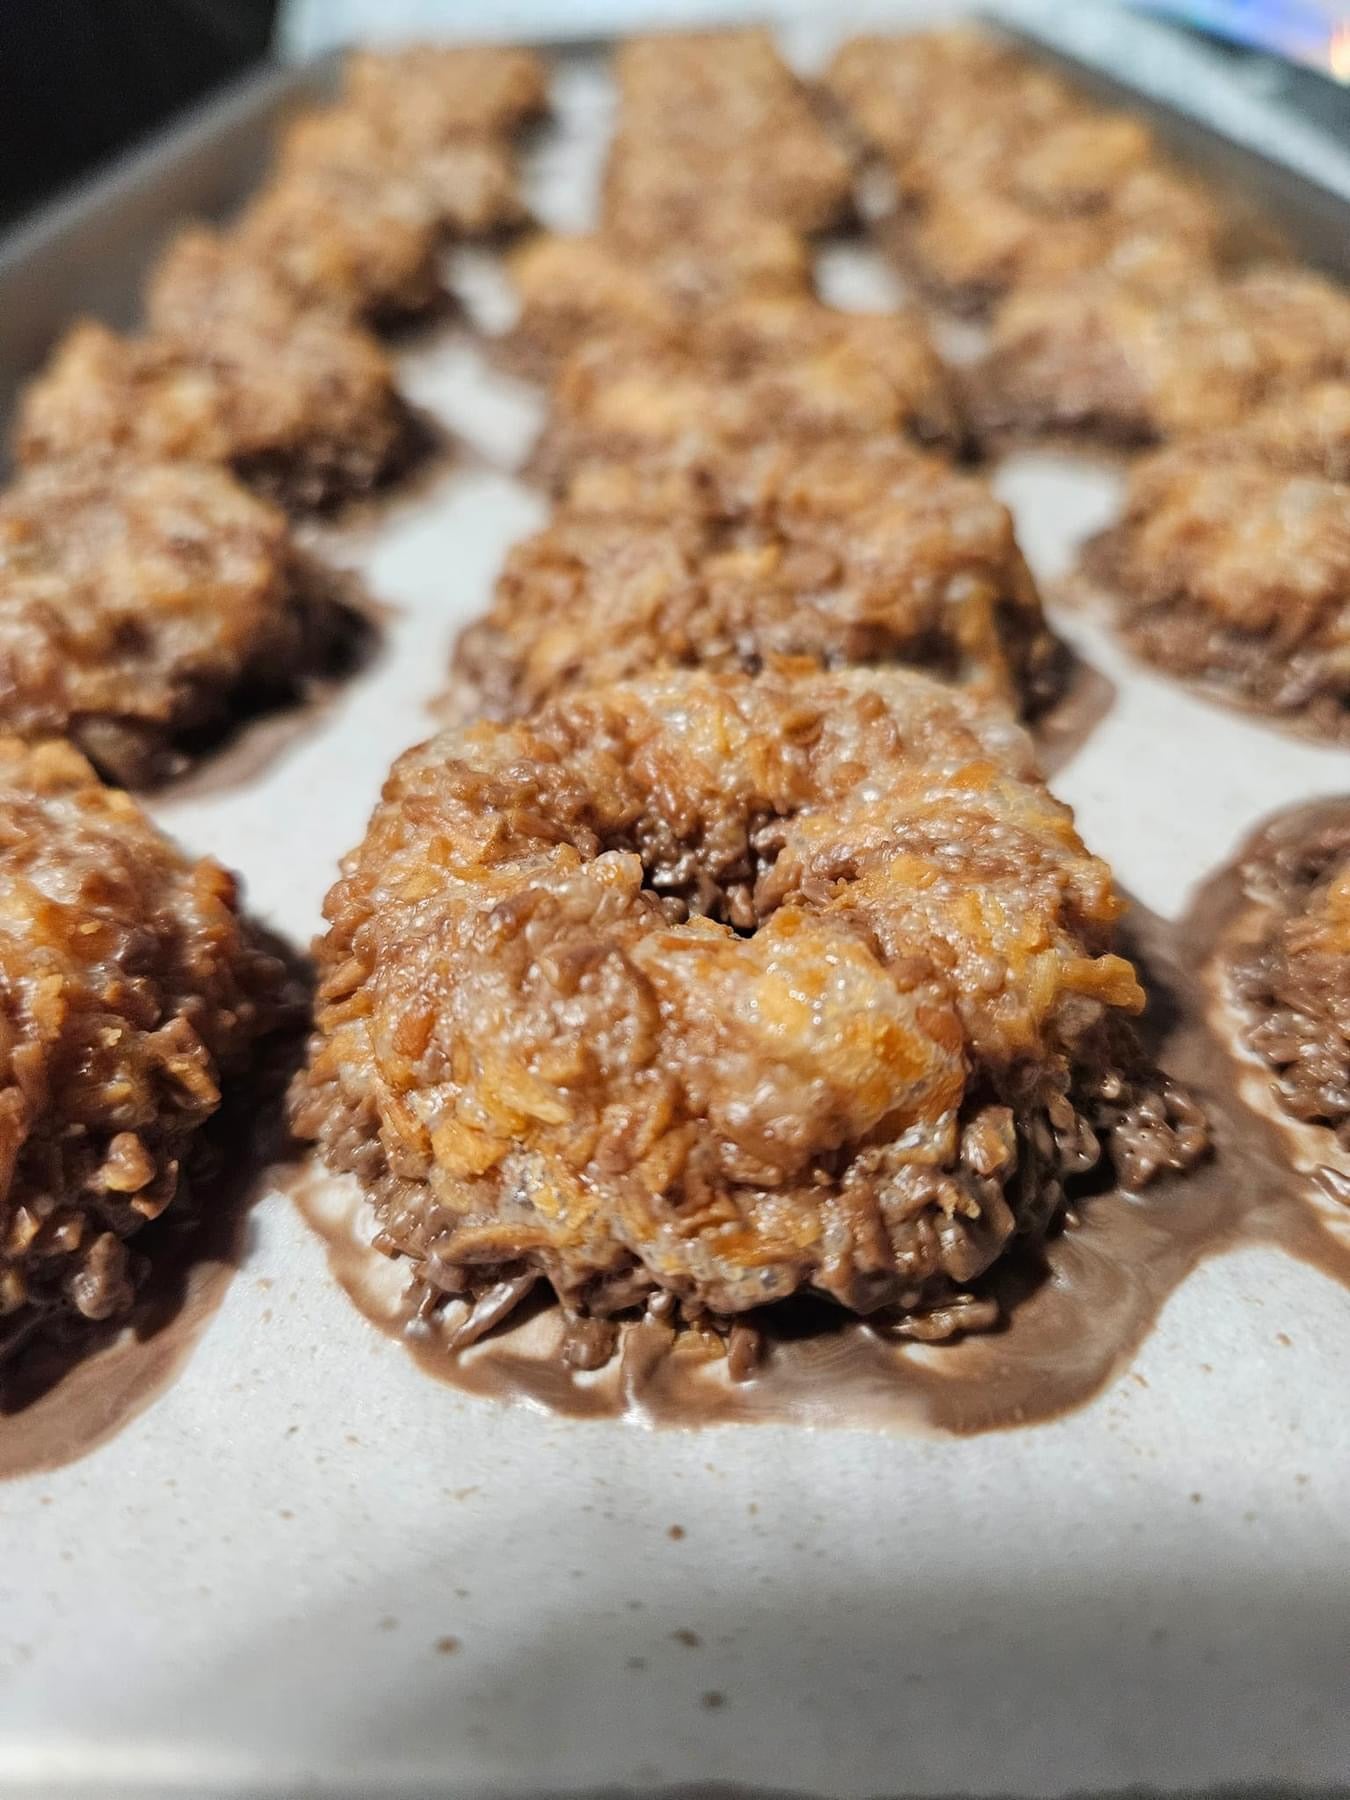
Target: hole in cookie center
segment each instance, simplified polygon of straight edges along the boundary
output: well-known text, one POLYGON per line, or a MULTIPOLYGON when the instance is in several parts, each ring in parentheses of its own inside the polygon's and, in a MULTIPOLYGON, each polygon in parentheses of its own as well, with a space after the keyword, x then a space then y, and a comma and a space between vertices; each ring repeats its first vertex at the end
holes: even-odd
POLYGON ((716 822, 715 834, 705 830, 686 837, 655 811, 644 815, 624 838, 605 847, 636 853, 643 865, 642 889, 655 895, 669 924, 678 924, 697 916, 730 926, 741 936, 750 937, 782 903, 778 895, 766 903, 762 891, 764 880, 776 864, 788 820, 761 808, 740 821, 724 817, 716 822))

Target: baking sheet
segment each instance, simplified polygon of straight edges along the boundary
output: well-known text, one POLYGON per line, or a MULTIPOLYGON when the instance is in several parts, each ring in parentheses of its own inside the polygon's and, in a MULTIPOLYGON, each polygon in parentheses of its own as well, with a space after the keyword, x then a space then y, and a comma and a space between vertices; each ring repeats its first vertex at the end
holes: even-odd
MULTIPOLYGON (((176 1385, 93 1456, 0 1490, 0 1795, 523 1795, 692 1789, 696 1783, 833 1796, 1204 1789, 1241 1783, 1341 1789, 1350 1773, 1350 1431, 1344 1397, 1350 1330, 1346 1293, 1303 1265, 1251 1250, 1203 1265, 1172 1299, 1132 1367, 1090 1407, 1046 1426, 967 1439, 760 1427, 685 1432, 574 1422, 473 1400, 430 1380, 358 1315, 327 1273, 323 1249, 279 1188, 253 1210, 246 1261, 176 1385)), ((459 454, 376 514, 322 534, 386 609, 385 639, 375 664, 291 735, 260 775, 231 786, 226 765, 151 807, 187 843, 244 870, 256 910, 296 940, 312 931, 337 857, 358 838, 389 759, 425 730, 455 631, 484 604, 505 546, 543 518, 543 502, 510 474, 538 422, 539 396, 494 372, 468 334, 453 328, 402 353, 409 392, 462 436, 459 454)), ((1130 891, 1166 916, 1271 808, 1350 787, 1350 759, 1209 706, 1128 663, 1092 624, 1062 612, 1056 622, 1118 686, 1114 708, 1054 783, 1130 891)), ((1037 572, 1054 590, 1078 539, 1110 518, 1120 478, 1112 464, 1038 454, 1014 457, 996 475, 1037 572)), ((560 123, 534 156, 534 202, 550 223, 583 224, 608 118, 608 92, 596 58, 574 54, 559 72, 560 123)), ((828 253, 829 291, 856 305, 890 281, 861 251, 828 253)), ((485 317, 505 302, 489 259, 464 257, 455 277, 485 317)))

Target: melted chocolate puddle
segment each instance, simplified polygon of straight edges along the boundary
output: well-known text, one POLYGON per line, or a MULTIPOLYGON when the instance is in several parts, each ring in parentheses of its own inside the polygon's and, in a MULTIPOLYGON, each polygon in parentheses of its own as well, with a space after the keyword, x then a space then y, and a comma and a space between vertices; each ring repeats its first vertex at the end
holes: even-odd
POLYGON ((263 1090, 240 1095, 204 1132, 205 1157, 211 1172, 197 1175, 191 1195, 184 1195, 134 1238, 134 1247, 150 1264, 130 1317, 102 1326, 77 1325, 65 1336, 41 1336, 26 1341, 11 1359, 0 1363, 0 1481, 42 1473, 75 1461, 105 1442, 154 1402, 177 1377, 219 1306, 247 1247, 249 1214, 255 1201, 272 1186, 269 1164, 295 1153, 282 1124, 281 1091, 300 1053, 298 1042, 282 1052, 262 1076, 263 1090))
POLYGON ((294 1188, 298 1206, 325 1241, 336 1278, 368 1318, 403 1341, 423 1370, 465 1391, 585 1419, 627 1416, 647 1425, 762 1421, 970 1433, 1044 1422, 1086 1404, 1127 1367, 1170 1296, 1204 1258, 1244 1246, 1273 1246, 1350 1285, 1350 1212, 1297 1168, 1289 1134, 1243 1099, 1240 1056, 1229 1048, 1212 966, 1232 924, 1238 877, 1225 873, 1205 888, 1183 921, 1172 927, 1136 905, 1124 937, 1152 996, 1142 1032, 1160 1063, 1200 1098, 1210 1117, 1216 1145, 1211 1160, 1187 1176, 1161 1179, 1137 1196, 1114 1190, 1083 1197, 1061 1230, 1037 1252, 1008 1258, 992 1277, 1007 1319, 995 1332, 933 1347, 901 1341, 824 1305, 773 1309, 753 1322, 764 1334, 764 1351, 750 1380, 731 1381, 721 1343, 645 1321, 624 1327, 618 1356, 597 1372, 574 1371, 562 1359, 563 1323, 556 1307, 542 1303, 514 1311, 507 1324, 455 1356, 437 1323, 409 1317, 402 1269, 369 1247, 372 1219, 355 1183, 310 1173, 294 1188))

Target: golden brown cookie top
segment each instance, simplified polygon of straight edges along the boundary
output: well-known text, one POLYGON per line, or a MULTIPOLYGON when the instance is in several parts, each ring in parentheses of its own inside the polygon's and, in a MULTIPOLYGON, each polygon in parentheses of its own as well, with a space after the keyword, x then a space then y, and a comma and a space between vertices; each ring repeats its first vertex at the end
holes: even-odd
POLYGON ((295 1012, 285 966, 261 949, 240 916, 234 879, 211 860, 192 861, 158 831, 129 797, 100 783, 88 763, 67 743, 30 745, 0 737, 0 1356, 52 1315, 73 1313, 97 1321, 124 1312, 133 1299, 134 1269, 124 1241, 166 1208, 180 1187, 196 1132, 220 1104, 222 1076, 238 1073, 256 1039, 295 1012))
POLYGON ((1199 279, 1169 293, 1153 283, 1090 278, 1059 288, 1047 287, 1016 294, 1003 305, 995 321, 992 351, 980 374, 984 405, 1010 427, 1080 429, 1133 441, 1232 427, 1259 404, 1350 373, 1350 295, 1322 276, 1295 268, 1263 267, 1229 279, 1199 279))
POLYGON ((414 153, 435 148, 458 137, 508 134, 546 110, 548 87, 547 65, 532 51, 508 46, 417 44, 390 51, 363 50, 350 53, 344 67, 344 91, 349 102, 382 121, 394 121, 401 141, 414 153))

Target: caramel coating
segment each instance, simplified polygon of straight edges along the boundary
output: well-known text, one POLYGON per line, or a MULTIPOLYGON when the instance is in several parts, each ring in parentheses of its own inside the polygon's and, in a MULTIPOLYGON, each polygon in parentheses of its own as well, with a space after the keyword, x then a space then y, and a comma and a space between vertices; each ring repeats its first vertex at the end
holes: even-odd
POLYGON ((741 303, 667 338, 641 339, 628 335, 587 344, 566 360, 555 385, 551 419, 538 453, 538 468, 555 481, 586 459, 686 455, 774 439, 912 439, 956 447, 964 429, 954 386, 921 321, 913 314, 863 314, 837 311, 812 301, 784 299, 741 303))
POLYGON ((176 766, 175 740, 227 713, 232 697, 245 686, 285 687, 313 666, 324 637, 322 608, 309 596, 284 517, 219 468, 185 463, 140 465, 102 461, 39 466, 23 474, 0 496, 0 730, 29 738, 67 734, 109 775, 127 784, 154 780, 176 766))
POLYGON ((314 508, 371 488, 408 457, 412 440, 408 413, 394 387, 391 367, 376 341, 323 311, 299 311, 260 270, 255 275, 263 303, 255 311, 223 312, 204 307, 200 317, 184 316, 176 329, 126 338, 91 320, 75 325, 22 396, 14 448, 22 463, 75 458, 86 453, 227 464, 247 483, 295 508, 314 508))
POLYGON ((106 1320, 128 1310, 140 1262, 127 1242, 180 1195, 198 1161, 200 1129, 221 1104, 221 1082, 238 1077, 260 1037, 295 1019, 296 996, 283 965, 261 948, 240 914, 235 879, 211 860, 191 861, 161 835, 127 795, 101 785, 86 761, 66 743, 32 747, 0 738, 0 1356, 55 1318, 106 1320))
POLYGON ((782 225, 715 210, 695 234, 684 234, 650 245, 603 233, 578 236, 541 235, 523 246, 511 257, 510 272, 520 297, 521 315, 512 340, 541 366, 549 366, 593 338, 637 332, 649 337, 674 335, 683 324, 745 299, 811 296, 811 260, 803 238, 782 225))
POLYGON ((359 50, 346 57, 343 88, 348 103, 395 133, 405 152, 414 157, 462 138, 504 136, 515 132, 547 109, 548 76, 545 64, 534 52, 516 47, 484 45, 455 46, 416 44, 394 51, 359 50))
POLYGON ((673 469, 646 470, 629 464, 589 465, 572 484, 573 498, 548 527, 511 551, 488 615, 462 634, 455 673, 480 706, 500 716, 528 711, 563 687, 621 679, 663 665, 755 670, 774 657, 805 656, 826 667, 897 662, 915 664, 1020 711, 1035 712, 1055 691, 1061 662, 1007 512, 983 484, 902 446, 830 444, 805 448, 774 444, 673 469))
POLYGON ((1350 483, 1280 468, 1246 451, 1241 431, 1229 438, 1170 448, 1142 460, 1132 472, 1123 520, 1095 544, 1089 562, 1114 597, 1117 622, 1128 643, 1148 659, 1177 674, 1202 682, 1218 695, 1280 716, 1313 734, 1350 743, 1350 483))
POLYGON ((1261 402, 1298 394, 1323 380, 1350 376, 1350 295, 1320 276, 1298 269, 1261 268, 1229 280, 1197 281, 1169 296, 1146 284, 1087 279, 1071 287, 1014 294, 996 316, 991 350, 974 387, 983 422, 994 431, 1071 431, 1132 444, 1236 426, 1261 402))
POLYGON ((1060 1206, 1063 1179, 1097 1162, 1105 1136, 1127 1182, 1191 1161, 1205 1141, 1193 1111, 1156 1080, 1125 1071, 1123 1016, 1143 1004, 1132 966, 1110 950, 1119 907, 1106 866, 1083 850, 1068 810, 1043 788, 1020 730, 951 689, 905 670, 757 676, 677 672, 560 697, 524 723, 480 725, 433 739, 396 763, 367 833, 327 900, 318 1027, 296 1117, 335 1168, 358 1171, 378 1208, 384 1249, 410 1257, 424 1302, 483 1294, 492 1313, 542 1273, 571 1312, 609 1316, 659 1291, 724 1318, 807 1289, 864 1313, 888 1306, 903 1330, 940 1336, 990 1312, 969 1290, 1017 1231, 1037 1233, 1060 1206))
POLYGON ((519 225, 526 216, 510 146, 495 137, 457 137, 410 155, 400 139, 397 120, 371 113, 349 102, 305 112, 289 126, 279 145, 277 165, 281 178, 302 178, 332 192, 335 200, 345 192, 350 206, 382 216, 388 212, 417 212, 454 238, 482 236, 519 225))

